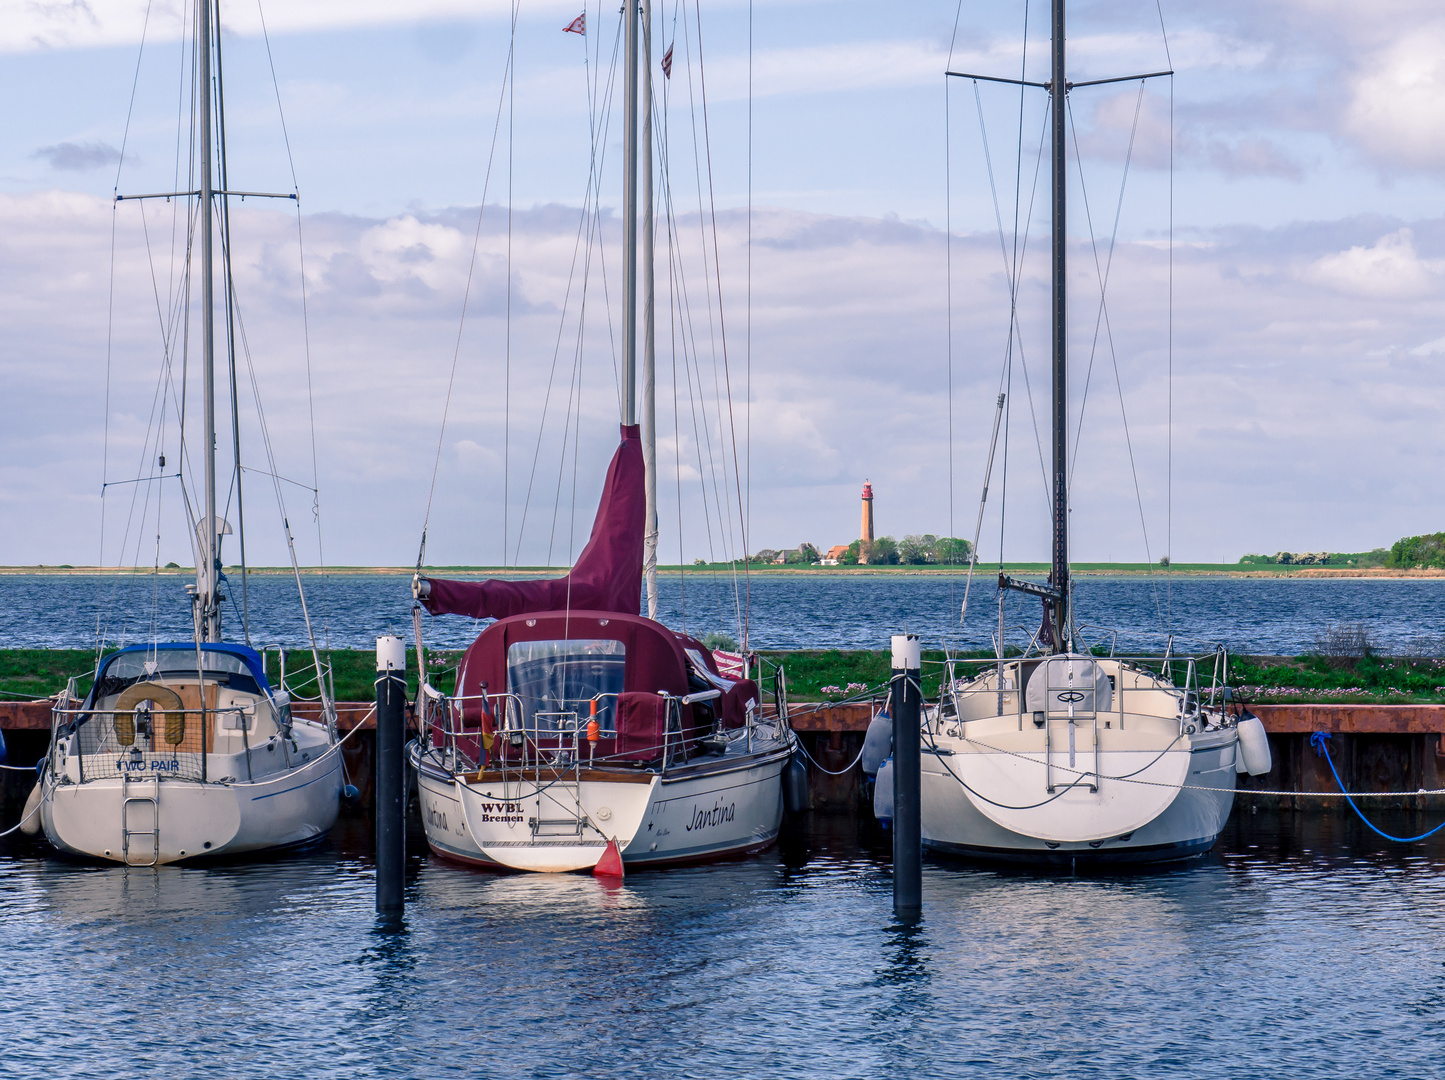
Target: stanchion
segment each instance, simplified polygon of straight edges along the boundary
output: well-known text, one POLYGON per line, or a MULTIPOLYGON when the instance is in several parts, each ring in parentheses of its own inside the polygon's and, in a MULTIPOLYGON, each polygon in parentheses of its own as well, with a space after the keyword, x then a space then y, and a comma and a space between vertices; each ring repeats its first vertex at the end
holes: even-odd
POLYGON ((401 637, 388 635, 377 638, 375 784, 376 911, 389 919, 400 919, 404 909, 405 822, 406 796, 404 742, 406 683, 405 643, 401 637))
POLYGON ((895 916, 912 917, 921 913, 921 824, 920 801, 921 647, 918 635, 907 634, 892 636, 893 801, 893 875, 895 916))

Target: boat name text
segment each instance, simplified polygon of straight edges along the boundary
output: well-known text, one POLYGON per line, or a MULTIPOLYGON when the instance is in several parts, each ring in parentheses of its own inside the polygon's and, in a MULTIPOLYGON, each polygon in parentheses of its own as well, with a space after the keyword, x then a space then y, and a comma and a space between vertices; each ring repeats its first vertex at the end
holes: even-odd
POLYGON ((692 819, 686 826, 687 831, 694 831, 733 821, 735 816, 735 803, 731 803, 724 808, 720 803, 715 803, 713 808, 704 810, 694 807, 692 819))

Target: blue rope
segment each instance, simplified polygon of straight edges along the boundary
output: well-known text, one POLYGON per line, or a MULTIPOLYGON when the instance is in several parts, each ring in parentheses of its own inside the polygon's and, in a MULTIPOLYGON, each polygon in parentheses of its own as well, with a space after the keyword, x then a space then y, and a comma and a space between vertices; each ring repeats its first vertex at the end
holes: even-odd
POLYGON ((1363 823, 1375 833, 1390 841, 1403 843, 1416 842, 1427 838, 1445 828, 1445 822, 1422 834, 1412 837, 1398 837, 1384 832, 1367 820, 1347 791, 1333 763, 1328 750, 1327 741, 1332 737, 1329 733, 1317 731, 1311 735, 1310 743, 1318 755, 1323 756, 1328 764, 1342 793, 1353 810, 1363 823))

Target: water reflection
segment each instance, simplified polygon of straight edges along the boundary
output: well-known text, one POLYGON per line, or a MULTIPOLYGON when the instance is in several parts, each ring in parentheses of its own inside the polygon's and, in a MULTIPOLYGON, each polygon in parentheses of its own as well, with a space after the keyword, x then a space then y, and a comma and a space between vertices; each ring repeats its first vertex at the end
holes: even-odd
POLYGON ((616 1076, 1043 1076, 1435 1074, 1445 987, 1438 945, 1445 927, 1445 843, 1389 847, 1346 818, 1238 814, 1214 856, 1174 871, 1140 875, 1040 876, 933 861, 925 866, 923 919, 909 924, 893 920, 886 848, 848 819, 817 819, 812 830, 760 858, 678 871, 637 873, 611 887, 588 876, 494 875, 440 864, 409 839, 408 910, 402 933, 377 929, 366 823, 346 822, 325 848, 274 864, 146 871, 81 867, 23 845, 0 849, 0 941, 7 955, 5 1028, 11 1068, 31 1074, 169 1072, 177 1075, 616 1076))

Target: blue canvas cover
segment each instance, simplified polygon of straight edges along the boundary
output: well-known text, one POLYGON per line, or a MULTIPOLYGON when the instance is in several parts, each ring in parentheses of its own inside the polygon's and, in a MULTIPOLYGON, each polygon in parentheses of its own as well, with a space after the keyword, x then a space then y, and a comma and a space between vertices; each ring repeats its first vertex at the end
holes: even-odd
MULTIPOLYGON (((96 679, 96 687, 109 678, 121 678, 133 681, 145 675, 145 662, 159 658, 163 659, 176 658, 174 663, 162 663, 160 672, 195 673, 197 645, 193 642, 163 642, 125 647, 103 658, 96 679)), ((206 643, 200 645, 201 667, 206 671, 229 672, 248 675, 268 698, 274 696, 266 676, 262 657, 248 646, 229 643, 206 643)))

